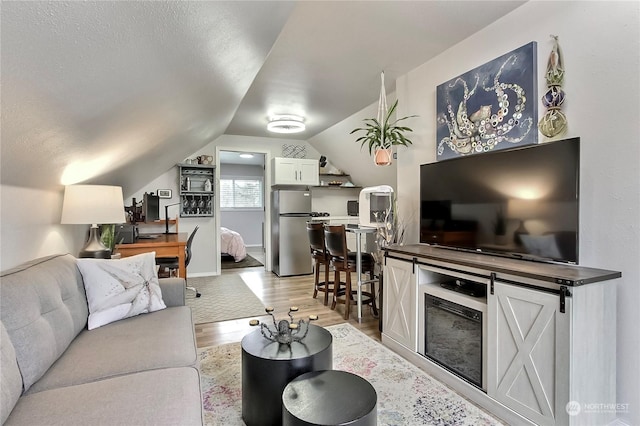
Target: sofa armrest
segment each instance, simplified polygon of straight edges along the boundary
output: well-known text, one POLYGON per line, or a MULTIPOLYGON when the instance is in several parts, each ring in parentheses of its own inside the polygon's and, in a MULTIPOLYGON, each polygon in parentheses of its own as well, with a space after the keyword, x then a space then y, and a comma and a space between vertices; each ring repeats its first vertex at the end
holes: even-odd
POLYGON ((159 282, 162 294, 163 301, 167 307, 178 306, 185 306, 186 284, 184 278, 161 278, 159 282))

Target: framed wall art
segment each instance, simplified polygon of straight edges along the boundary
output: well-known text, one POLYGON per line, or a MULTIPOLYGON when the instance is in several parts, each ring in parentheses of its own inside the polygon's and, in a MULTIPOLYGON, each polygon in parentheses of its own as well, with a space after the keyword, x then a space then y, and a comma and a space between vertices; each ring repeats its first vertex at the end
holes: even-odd
POLYGON ((537 120, 537 111, 536 42, 531 42, 469 71, 438 86, 436 91, 437 101, 436 159, 439 160, 538 143, 537 120))

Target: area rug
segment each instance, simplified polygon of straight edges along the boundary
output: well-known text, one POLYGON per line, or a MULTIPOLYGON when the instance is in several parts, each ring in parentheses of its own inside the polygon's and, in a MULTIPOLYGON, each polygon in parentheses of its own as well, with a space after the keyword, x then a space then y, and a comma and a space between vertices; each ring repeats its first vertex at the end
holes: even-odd
MULTIPOLYGON (((326 327, 333 335, 333 368, 354 373, 368 380, 374 387, 377 393, 378 425, 475 425, 503 425, 498 420, 387 348, 365 335, 348 323, 326 327)), ((205 425, 244 425, 241 418, 242 406, 241 373, 241 349, 240 342, 199 349, 205 425)))
POLYGON ((264 305, 256 295, 252 292, 239 275, 230 274, 226 275, 188 278, 188 285, 194 287, 201 293, 201 297, 195 298, 192 292, 188 290, 188 296, 185 303, 192 308, 194 324, 198 324, 259 316, 264 315, 264 305))
POLYGON ((249 255, 246 256, 243 260, 239 262, 235 262, 234 258, 231 256, 227 256, 223 255, 221 258, 221 269, 230 269, 241 268, 254 267, 265 266, 261 262, 249 255))

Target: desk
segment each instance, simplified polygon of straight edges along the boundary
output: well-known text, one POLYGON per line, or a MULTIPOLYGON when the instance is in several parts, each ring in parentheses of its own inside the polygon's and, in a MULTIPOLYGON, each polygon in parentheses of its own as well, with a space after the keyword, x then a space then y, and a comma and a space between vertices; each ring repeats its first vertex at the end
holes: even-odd
POLYGON ((185 250, 188 237, 188 233, 179 233, 177 234, 153 234, 159 237, 151 239, 144 239, 138 238, 134 243, 128 244, 120 244, 116 246, 116 252, 121 254, 122 258, 144 253, 155 251, 157 257, 177 257, 179 260, 179 277, 186 279, 185 250))
MULTIPOLYGON (((362 281, 362 234, 377 233, 377 228, 371 227, 360 227, 359 225, 351 224, 347 224, 345 227, 346 232, 351 232, 356 234, 356 264, 357 286, 357 309, 358 313, 357 318, 359 323, 362 319, 362 286, 365 282, 362 281)), ((366 282, 372 281, 370 280, 366 282)))

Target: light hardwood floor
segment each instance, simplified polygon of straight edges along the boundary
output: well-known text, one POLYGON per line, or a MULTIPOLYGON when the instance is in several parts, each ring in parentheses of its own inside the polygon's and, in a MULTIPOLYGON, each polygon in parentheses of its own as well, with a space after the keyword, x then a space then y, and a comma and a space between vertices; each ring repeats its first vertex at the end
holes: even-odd
MULTIPOLYGON (((324 293, 319 292, 317 298, 313 299, 313 275, 280 278, 271 272, 266 272, 263 267, 223 270, 222 275, 238 274, 265 305, 275 307, 276 319, 285 318, 290 306, 297 306, 300 311, 293 317, 306 319, 310 314, 315 314, 319 317, 315 324, 321 326, 328 326, 348 322, 374 339, 380 341, 379 320, 373 317, 370 307, 363 306, 363 319, 359 323, 357 319, 357 308, 353 305, 349 320, 345 321, 343 317, 345 306, 339 304, 335 311, 330 310, 331 300, 326 307, 323 303, 324 293)), ((195 325, 197 344, 198 348, 242 341, 242 337, 255 329, 249 325, 250 318, 212 323, 195 325)), ((263 316, 256 319, 270 321, 270 316, 263 316)))

